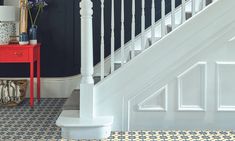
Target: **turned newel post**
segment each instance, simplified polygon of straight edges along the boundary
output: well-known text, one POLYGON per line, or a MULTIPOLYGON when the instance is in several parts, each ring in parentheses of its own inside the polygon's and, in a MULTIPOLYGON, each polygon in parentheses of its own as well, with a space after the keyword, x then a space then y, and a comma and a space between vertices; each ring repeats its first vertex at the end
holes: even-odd
POLYGON ((80 12, 81 16, 81 76, 82 76, 80 84, 80 117, 83 118, 93 118, 93 95, 94 81, 92 76, 94 71, 93 68, 93 34, 92 23, 92 19, 93 9, 92 11, 93 3, 89 0, 82 0, 80 3, 80 8, 81 8, 80 12))

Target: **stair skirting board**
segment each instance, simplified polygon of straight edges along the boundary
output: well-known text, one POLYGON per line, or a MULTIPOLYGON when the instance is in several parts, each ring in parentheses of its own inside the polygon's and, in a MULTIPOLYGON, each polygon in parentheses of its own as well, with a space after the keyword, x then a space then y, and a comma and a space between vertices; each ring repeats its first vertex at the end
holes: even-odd
MULTIPOLYGON (((67 77, 49 78, 41 78, 41 97, 44 98, 66 98, 70 97, 73 90, 75 89, 79 89, 80 81, 80 75, 76 75, 74 76, 67 77)), ((0 78, 0 80, 16 80, 25 79, 29 80, 29 78, 0 78)), ((35 95, 36 97, 36 92, 37 84, 36 79, 35 77, 34 84, 35 95)), ((26 93, 26 97, 29 97, 29 82, 28 84, 26 93)))

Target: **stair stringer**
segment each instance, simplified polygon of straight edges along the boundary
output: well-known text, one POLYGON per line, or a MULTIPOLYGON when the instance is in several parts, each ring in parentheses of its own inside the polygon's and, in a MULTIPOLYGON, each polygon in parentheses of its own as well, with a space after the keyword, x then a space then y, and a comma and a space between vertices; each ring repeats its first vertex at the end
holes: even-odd
MULTIPOLYGON (((136 97, 144 94, 151 90, 156 91, 166 84, 170 80, 177 76, 177 71, 180 66, 187 65, 187 61, 214 46, 218 47, 218 46, 223 44, 227 38, 231 37, 234 29, 235 18, 232 13, 235 13, 234 5, 235 7, 235 1, 231 0, 223 1, 225 0, 218 0, 206 9, 165 37, 124 66, 105 79, 105 80, 97 84, 94 89, 95 94, 94 95, 95 115, 99 116, 104 115, 113 115, 114 119, 113 130, 127 130, 132 129, 129 124, 130 120, 129 114, 133 107, 131 107, 131 102, 136 97)), ((156 125, 155 129, 160 126, 156 125)), ((142 126, 144 129, 144 122, 142 126)))

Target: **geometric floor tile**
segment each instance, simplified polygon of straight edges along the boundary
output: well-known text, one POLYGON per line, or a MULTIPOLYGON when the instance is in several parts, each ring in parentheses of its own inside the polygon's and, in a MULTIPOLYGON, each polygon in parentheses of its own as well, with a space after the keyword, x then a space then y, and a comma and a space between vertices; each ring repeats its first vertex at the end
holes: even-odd
MULTIPOLYGON (((0 141, 68 141, 61 138, 61 129, 55 125, 55 122, 62 110, 62 107, 66 100, 67 99, 62 98, 58 99, 41 99, 40 104, 35 101, 35 105, 33 109, 29 107, 29 99, 25 99, 25 101, 18 106, 14 107, 0 107, 0 141)), ((110 137, 103 141, 235 141, 235 131, 212 131, 208 130, 204 131, 197 130, 193 131, 190 130, 186 131, 182 131, 179 130, 175 131, 142 131, 116 132, 112 132, 110 137)))
POLYGON ((61 112, 62 107, 66 99, 41 99, 41 101, 39 104, 35 99, 35 104, 34 108, 30 108, 29 103, 29 99, 24 99, 26 100, 19 105, 15 107, 0 107, 0 141, 8 140, 10 141, 14 141, 14 140, 18 141, 23 140, 23 141, 28 140, 32 141, 37 140, 59 140, 61 139, 60 128, 55 125, 55 122, 61 112))

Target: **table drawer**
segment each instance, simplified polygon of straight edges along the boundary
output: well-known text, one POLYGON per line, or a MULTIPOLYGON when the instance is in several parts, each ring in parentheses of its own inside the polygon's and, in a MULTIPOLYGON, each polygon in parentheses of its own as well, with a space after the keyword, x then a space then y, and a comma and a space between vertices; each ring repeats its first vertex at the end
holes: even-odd
POLYGON ((25 48, 26 49, 22 48, 17 49, 5 48, 1 49, 0 47, 0 60, 3 61, 9 61, 13 60, 18 61, 28 60, 29 58, 29 49, 25 48))

